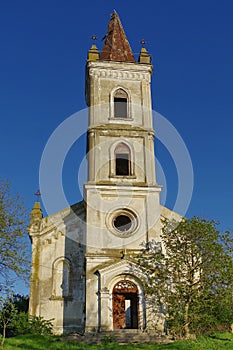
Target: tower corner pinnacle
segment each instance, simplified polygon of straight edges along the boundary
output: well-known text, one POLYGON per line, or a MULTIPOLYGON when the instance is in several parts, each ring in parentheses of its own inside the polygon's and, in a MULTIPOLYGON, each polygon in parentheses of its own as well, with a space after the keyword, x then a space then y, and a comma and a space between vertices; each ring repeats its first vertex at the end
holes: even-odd
POLYGON ((39 233, 41 225, 41 223, 43 216, 42 210, 40 204, 40 202, 35 202, 32 210, 30 214, 30 224, 28 228, 29 236, 32 236, 39 233))
POLYGON ((99 51, 96 45, 94 44, 92 44, 92 46, 88 52, 87 62, 88 61, 95 61, 99 60, 99 51))
POLYGON ((141 63, 147 64, 151 64, 151 55, 147 52, 146 48, 142 47, 139 55, 138 62, 141 63))

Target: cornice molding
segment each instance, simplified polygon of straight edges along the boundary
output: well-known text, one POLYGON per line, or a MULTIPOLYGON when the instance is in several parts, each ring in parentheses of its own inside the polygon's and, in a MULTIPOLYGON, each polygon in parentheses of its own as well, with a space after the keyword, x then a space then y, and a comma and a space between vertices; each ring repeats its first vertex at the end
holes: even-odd
POLYGON ((150 82, 151 78, 151 77, 149 72, 140 72, 124 70, 118 70, 106 68, 107 69, 100 69, 98 67, 94 68, 90 68, 89 73, 89 75, 95 78, 117 79, 121 80, 124 79, 124 80, 143 81, 150 82))

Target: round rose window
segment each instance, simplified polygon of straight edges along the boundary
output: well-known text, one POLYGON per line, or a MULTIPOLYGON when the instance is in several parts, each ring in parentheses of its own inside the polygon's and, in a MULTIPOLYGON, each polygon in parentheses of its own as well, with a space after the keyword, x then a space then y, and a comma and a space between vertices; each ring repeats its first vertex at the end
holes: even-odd
POLYGON ((106 218, 106 224, 109 229, 112 233, 116 235, 124 238, 130 236, 130 235, 135 233, 137 229, 139 224, 137 215, 134 212, 127 208, 119 208, 109 213, 106 218))
POLYGON ((119 231, 123 233, 123 232, 127 232, 131 229, 132 225, 132 218, 127 215, 122 214, 117 216, 116 216, 113 221, 113 224, 115 228, 119 231))

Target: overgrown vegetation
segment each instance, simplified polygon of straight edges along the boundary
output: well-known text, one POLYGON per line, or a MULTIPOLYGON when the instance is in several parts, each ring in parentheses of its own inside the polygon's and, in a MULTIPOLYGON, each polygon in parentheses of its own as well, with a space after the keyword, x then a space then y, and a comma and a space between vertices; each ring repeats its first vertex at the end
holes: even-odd
POLYGON ((211 337, 201 337, 194 341, 189 340, 176 342, 164 345, 155 345, 157 344, 150 345, 142 344, 122 345, 114 343, 109 343, 106 348, 106 344, 89 344, 73 342, 65 342, 61 341, 62 337, 48 336, 32 336, 27 335, 11 338, 6 339, 5 350, 11 350, 17 348, 24 350, 28 349, 35 350, 45 350, 43 349, 52 350, 122 350, 191 350, 233 350, 233 335, 228 333, 224 333, 222 334, 215 334, 211 337))
POLYGON ((218 231, 215 222, 195 217, 191 219, 184 219, 180 223, 165 221, 162 232, 162 244, 153 241, 148 243, 142 253, 138 257, 136 261, 141 267, 141 273, 146 276, 144 286, 152 312, 158 312, 158 305, 165 315, 169 332, 177 338, 189 338, 195 335, 205 334, 214 330, 229 330, 230 325, 233 321, 233 262, 232 258, 233 248, 233 240, 229 232, 222 234, 218 231))
POLYGON ((3 349, 6 336, 11 337, 19 335, 29 334, 38 335, 48 335, 52 334, 52 325, 51 320, 45 320, 41 317, 32 316, 28 317, 28 304, 29 298, 18 294, 6 299, 2 306, 0 310, 0 328, 2 336, 1 337, 1 345, 3 349))

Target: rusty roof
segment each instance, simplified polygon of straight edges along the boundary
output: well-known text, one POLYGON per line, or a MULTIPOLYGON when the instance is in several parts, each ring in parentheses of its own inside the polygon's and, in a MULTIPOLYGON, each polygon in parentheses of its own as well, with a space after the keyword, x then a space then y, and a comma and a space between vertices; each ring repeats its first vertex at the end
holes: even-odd
POLYGON ((108 32, 104 38, 105 40, 104 45, 102 51, 100 55, 100 60, 120 61, 125 62, 136 62, 134 57, 129 43, 118 15, 116 11, 114 11, 109 22, 108 27, 108 32))

